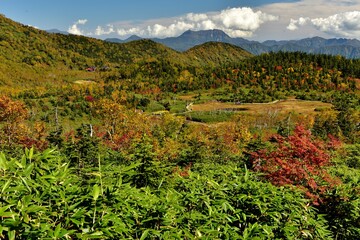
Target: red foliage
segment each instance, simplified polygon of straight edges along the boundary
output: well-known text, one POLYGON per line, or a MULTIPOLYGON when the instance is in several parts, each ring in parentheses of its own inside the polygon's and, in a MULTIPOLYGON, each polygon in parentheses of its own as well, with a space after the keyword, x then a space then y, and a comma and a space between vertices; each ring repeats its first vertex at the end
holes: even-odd
POLYGON ((72 141, 75 139, 75 131, 73 130, 70 131, 64 134, 65 140, 65 142, 72 141))
POLYGON ((303 126, 297 126, 294 131, 293 135, 286 138, 279 135, 276 135, 271 138, 277 143, 277 150, 269 152, 265 150, 262 150, 252 153, 252 161, 255 170, 265 173, 265 177, 275 185, 294 185, 305 191, 307 196, 311 196, 314 204, 317 204, 320 199, 321 202, 320 196, 327 188, 337 184, 337 181, 330 176, 323 167, 328 165, 330 160, 330 156, 326 151, 326 145, 321 141, 313 139, 310 131, 306 130, 303 126))
POLYGON ((93 96, 89 95, 85 97, 85 101, 90 102, 94 102, 95 100, 95 98, 93 96))
POLYGON ((282 71, 283 67, 281 66, 276 66, 273 68, 277 71, 282 71))
POLYGON ((342 142, 337 138, 334 136, 330 134, 328 134, 329 143, 328 141, 327 146, 330 149, 334 150, 340 148, 342 146, 342 142))
POLYGON ((42 151, 46 149, 48 146, 48 142, 44 140, 38 140, 28 137, 24 137, 19 140, 19 144, 29 149, 33 147, 38 150, 42 151))
POLYGON ((173 171, 173 173, 178 175, 182 177, 188 177, 190 173, 189 172, 192 166, 192 162, 190 162, 186 167, 185 165, 184 169, 182 169, 178 166, 177 165, 173 171))

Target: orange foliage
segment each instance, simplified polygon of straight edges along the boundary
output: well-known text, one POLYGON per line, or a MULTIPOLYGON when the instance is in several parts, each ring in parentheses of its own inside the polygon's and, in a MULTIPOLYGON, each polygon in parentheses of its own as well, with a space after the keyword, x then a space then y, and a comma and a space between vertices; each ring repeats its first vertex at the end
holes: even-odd
POLYGON ((19 101, 13 101, 8 97, 4 96, 0 98, 0 122, 3 122, 3 125, 1 129, 2 134, 0 134, 0 143, 10 146, 15 143, 17 143, 28 135, 28 129, 24 122, 28 116, 28 112, 23 103, 19 101))

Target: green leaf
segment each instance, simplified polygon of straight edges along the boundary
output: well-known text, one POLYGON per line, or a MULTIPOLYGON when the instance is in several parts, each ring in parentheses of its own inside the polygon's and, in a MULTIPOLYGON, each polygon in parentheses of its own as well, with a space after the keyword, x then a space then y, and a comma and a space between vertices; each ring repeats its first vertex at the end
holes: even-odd
POLYGON ((0 155, 0 170, 7 170, 8 168, 8 161, 6 159, 5 154, 1 152, 0 155))
POLYGON ((21 163, 17 161, 15 161, 15 164, 20 168, 25 168, 23 167, 27 164, 25 163, 26 164, 22 163, 21 163))
POLYGON ((144 231, 140 239, 141 240, 147 239, 146 238, 148 235, 150 230, 148 229, 144 231))
POLYGON ((71 217, 75 219, 80 218, 82 218, 86 212, 86 210, 84 209, 80 209, 82 210, 79 210, 72 215, 71 217))
POLYGON ((61 224, 59 223, 56 227, 54 233, 54 237, 57 237, 55 238, 59 237, 59 236, 61 229, 61 224))
POLYGON ((29 149, 26 148, 25 151, 25 153, 27 157, 27 159, 29 159, 31 161, 33 157, 34 149, 33 147, 29 149))
POLYGON ((93 187, 93 190, 92 195, 95 202, 98 198, 100 193, 100 188, 96 183, 93 187))
POLYGON ((82 222, 73 218, 70 218, 71 223, 72 222, 77 226, 81 226, 82 223, 80 223, 82 222))
POLYGON ((4 191, 8 188, 12 181, 10 178, 4 185, 2 189, 2 193, 4 193, 4 191))
POLYGON ((99 231, 95 232, 89 235, 94 236, 102 236, 103 234, 103 232, 102 231, 99 231))
POLYGON ((15 240, 16 234, 14 229, 13 231, 9 231, 8 234, 8 239, 11 240, 15 240))
POLYGON ((249 179, 249 171, 246 166, 245 164, 245 171, 244 180, 246 183, 249 179))
POLYGON ((8 218, 16 216, 17 214, 13 212, 6 212, 6 210, 12 206, 14 205, 6 205, 8 206, 1 207, 0 210, 0 217, 4 218, 8 218))
POLYGON ((28 184, 26 180, 25 178, 24 180, 24 178, 20 176, 21 179, 24 184, 30 193, 32 192, 31 189, 28 184))
POLYGON ((32 163, 24 170, 24 174, 27 176, 29 176, 34 168, 34 164, 32 163))
POLYGON ((212 208, 209 202, 208 201, 204 201, 204 202, 208 209, 209 216, 213 215, 212 214, 212 208))
POLYGON ((78 205, 82 203, 83 202, 78 202, 70 206, 68 210, 71 211, 73 211, 78 205))
POLYGON ((32 206, 27 207, 26 210, 28 213, 38 213, 42 211, 46 211, 46 207, 44 206, 30 205, 32 206))

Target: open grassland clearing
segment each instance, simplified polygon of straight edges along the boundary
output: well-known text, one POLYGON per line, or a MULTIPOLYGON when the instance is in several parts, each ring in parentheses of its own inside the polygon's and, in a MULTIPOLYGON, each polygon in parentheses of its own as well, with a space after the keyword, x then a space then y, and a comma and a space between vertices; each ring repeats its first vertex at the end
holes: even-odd
POLYGON ((332 106, 332 104, 320 102, 321 101, 307 101, 292 99, 288 99, 286 100, 282 100, 269 103, 248 103, 242 104, 226 103, 215 101, 205 103, 197 104, 193 104, 191 108, 192 111, 234 111, 234 112, 238 111, 245 112, 253 114, 266 113, 270 110, 273 111, 277 111, 280 113, 285 114, 291 112, 295 112, 301 114, 309 114, 313 113, 318 109, 330 109, 332 106))

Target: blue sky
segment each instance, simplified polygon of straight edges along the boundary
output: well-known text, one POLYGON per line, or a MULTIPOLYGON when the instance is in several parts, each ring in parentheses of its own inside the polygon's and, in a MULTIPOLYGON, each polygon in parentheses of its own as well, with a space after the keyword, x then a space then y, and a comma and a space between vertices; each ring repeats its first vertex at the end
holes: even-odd
POLYGON ((133 34, 145 37, 165 37, 176 36, 189 29, 196 30, 203 30, 216 28, 224 31, 233 37, 242 37, 255 40, 280 39, 296 39, 315 36, 334 37, 360 38, 360 0, 191 0, 134 0, 130 1, 112 0, 63 0, 59 1, 43 0, 0 0, 0 12, 13 20, 42 29, 57 29, 83 35, 101 38, 114 37, 125 38, 133 34))

